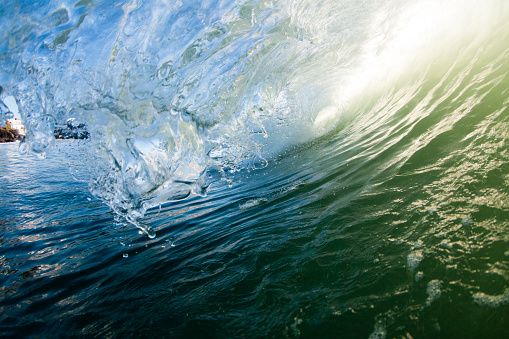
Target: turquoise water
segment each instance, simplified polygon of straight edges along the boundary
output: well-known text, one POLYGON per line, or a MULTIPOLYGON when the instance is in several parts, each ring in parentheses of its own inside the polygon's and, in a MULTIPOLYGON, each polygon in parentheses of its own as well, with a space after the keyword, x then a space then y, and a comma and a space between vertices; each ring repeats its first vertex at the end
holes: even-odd
POLYGON ((247 1, 133 2, 48 1, 2 5, 1 75, 4 96, 14 96, 29 132, 23 144, 0 144, 1 314, 0 333, 5 336, 223 337, 438 338, 508 337, 509 333, 509 192, 508 187, 509 73, 509 8, 504 1, 247 1), (87 142, 52 140, 53 125, 70 118, 85 122, 92 137, 87 142))

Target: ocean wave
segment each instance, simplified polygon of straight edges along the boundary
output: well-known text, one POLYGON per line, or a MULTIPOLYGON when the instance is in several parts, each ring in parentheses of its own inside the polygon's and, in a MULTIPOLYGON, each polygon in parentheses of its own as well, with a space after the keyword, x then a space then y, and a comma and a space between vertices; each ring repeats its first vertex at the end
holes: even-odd
POLYGON ((147 210, 166 202, 206 193, 209 186, 219 180, 230 180, 237 171, 263 168, 275 162, 289 150, 315 143, 336 141, 330 156, 346 155, 349 162, 379 157, 403 140, 413 140, 408 147, 374 169, 373 175, 390 179, 396 169, 411 161, 431 141, 466 116, 491 90, 505 81, 508 68, 504 61, 509 52, 507 48, 509 7, 504 0, 476 1, 325 1, 140 1, 136 0, 115 2, 81 1, 48 1, 30 4, 19 1, 7 6, 2 13, 0 48, 1 85, 17 100, 27 131, 26 139, 20 148, 43 158, 54 147, 53 130, 55 124, 73 118, 85 123, 90 134, 83 162, 88 163, 91 192, 127 220, 151 234, 150 227, 140 222, 147 210))

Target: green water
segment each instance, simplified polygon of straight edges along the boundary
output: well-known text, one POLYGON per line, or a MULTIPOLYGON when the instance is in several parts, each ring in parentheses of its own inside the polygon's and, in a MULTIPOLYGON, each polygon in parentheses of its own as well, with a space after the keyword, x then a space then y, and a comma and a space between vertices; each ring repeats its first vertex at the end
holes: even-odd
POLYGON ((0 288, 0 336, 23 337, 55 336, 220 338, 509 338, 509 61, 509 8, 504 0, 394 1, 205 1, 133 2, 80 1, 71 5, 54 0, 29 6, 20 1, 0 13, 5 33, 0 42, 1 84, 18 103, 29 132, 19 155, 17 145, 0 145, 0 209, 2 282, 0 288), (91 136, 87 142, 53 140, 54 123, 72 118, 85 122, 91 136))

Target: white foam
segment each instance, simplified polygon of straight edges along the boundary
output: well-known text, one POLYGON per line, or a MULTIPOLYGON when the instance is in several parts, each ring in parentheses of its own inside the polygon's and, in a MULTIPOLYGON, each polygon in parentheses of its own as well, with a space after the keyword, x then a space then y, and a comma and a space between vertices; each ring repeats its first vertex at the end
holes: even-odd
POLYGON ((407 265, 408 269, 412 272, 414 272, 416 268, 417 268, 424 257, 421 251, 417 251, 410 253, 407 257, 407 265))
POLYGON ((488 295, 484 293, 480 292, 474 294, 473 297, 473 301, 477 304, 481 305, 482 306, 487 306, 491 307, 496 308, 500 306, 505 305, 509 303, 509 288, 507 288, 504 292, 503 294, 497 295, 488 295))
POLYGON ((385 326, 380 322, 378 322, 375 324, 374 331, 370 334, 369 339, 385 339, 387 335, 385 326))
POLYGON ((435 301, 441 296, 441 282, 438 280, 433 280, 428 283, 427 288, 427 293, 428 297, 426 303, 427 307, 428 306, 435 301))
POLYGON ((252 198, 254 199, 250 199, 240 204, 239 205, 239 209, 243 210, 252 208, 263 204, 267 202, 268 200, 264 198, 252 198))

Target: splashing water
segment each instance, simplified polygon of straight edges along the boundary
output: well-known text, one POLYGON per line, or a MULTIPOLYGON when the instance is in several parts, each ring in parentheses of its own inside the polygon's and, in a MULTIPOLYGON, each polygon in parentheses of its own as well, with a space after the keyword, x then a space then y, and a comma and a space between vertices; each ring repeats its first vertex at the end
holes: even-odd
POLYGON ((17 106, 28 133, 19 145, 19 152, 32 154, 44 161, 17 154, 13 143, 0 148, 0 208, 2 236, 0 259, 5 282, 1 285, 2 335, 50 335, 216 337, 349 337, 395 338, 508 337, 506 316, 509 312, 509 3, 505 0, 333 0, 157 1, 46 0, 0 2, 0 118, 14 117, 17 106), (69 118, 85 123, 91 138, 78 142, 54 140, 52 131, 69 118), (114 210, 92 199, 88 190, 114 210), (141 236, 132 230, 132 224, 140 228, 141 236))
MULTIPOLYGON (((384 130, 390 121, 400 120, 398 124, 413 125, 442 103, 436 96, 454 92, 473 68, 481 78, 499 82, 503 72, 499 65, 508 52, 502 45, 506 38, 509 7, 505 1, 340 1, 163 1, 62 1, 27 4, 15 2, 2 8, 1 67, 1 84, 16 97, 27 131, 26 141, 20 145, 20 151, 33 153, 42 159, 54 145, 53 132, 55 124, 72 117, 85 122, 91 135, 86 160, 90 164, 91 192, 133 224, 153 234, 140 220, 147 210, 164 202, 204 193, 212 182, 222 179, 239 170, 262 168, 290 148, 307 143, 330 133, 337 135, 348 130, 344 149, 364 136, 384 130), (415 108, 404 117, 399 117, 397 111, 410 105, 415 108), (424 89, 429 93, 418 103, 413 103, 424 89), (449 88, 441 88, 447 80, 449 88)), ((473 106, 467 102, 441 122, 434 134, 446 130, 473 106)), ((407 156, 403 154, 392 162, 399 163, 407 156)))

